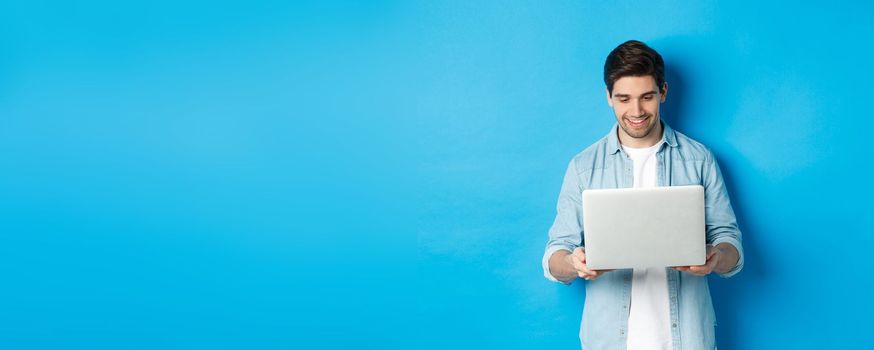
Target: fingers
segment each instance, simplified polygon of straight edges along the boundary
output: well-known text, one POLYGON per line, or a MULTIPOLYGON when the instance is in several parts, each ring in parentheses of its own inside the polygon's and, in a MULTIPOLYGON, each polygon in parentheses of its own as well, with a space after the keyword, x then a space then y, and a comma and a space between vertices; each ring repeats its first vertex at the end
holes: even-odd
POLYGON ((686 272, 698 276, 705 276, 711 272, 712 272, 712 266, 709 266, 709 264, 704 265, 688 266, 676 266, 671 268, 681 272, 686 272))
POLYGON ((709 260, 718 253, 718 250, 713 246, 707 245, 706 248, 706 260, 710 261, 709 260))
POLYGON ((705 276, 713 272, 718 262, 719 258, 719 250, 715 246, 707 245, 706 248, 706 259, 705 264, 701 265, 689 266, 677 266, 673 267, 674 269, 682 272, 686 272, 698 276, 705 276))
POLYGON ((589 270, 584 262, 577 261, 574 266, 577 271, 579 277, 587 280, 596 279, 598 275, 597 271, 589 270))
POLYGON ((584 263, 585 259, 584 253, 582 248, 578 247, 571 253, 570 259, 573 268, 577 273, 580 278, 584 277, 583 271, 587 270, 584 263))
POLYGON ((707 246, 708 249, 706 261, 704 265, 696 266, 691 266, 691 271, 697 275, 702 276, 712 273, 715 269, 718 263, 720 256, 719 251, 716 247, 712 246, 707 246))
POLYGON ((603 274, 603 271, 593 270, 589 270, 588 269, 579 271, 578 272, 579 277, 589 281, 595 280, 603 274))
POLYGON ((588 280, 594 280, 608 272, 611 272, 616 270, 614 269, 607 269, 603 270, 588 270, 592 273, 589 277, 588 280))
POLYGON ((698 266, 690 266, 689 270, 688 272, 694 275, 699 276, 704 276, 710 273, 709 268, 705 265, 700 265, 698 266))
POLYGON ((704 265, 692 266, 689 267, 689 272, 695 275, 700 276, 705 276, 713 272, 716 266, 717 259, 709 259, 704 265))
POLYGON ((574 267, 579 277, 589 281, 595 280, 596 279, 606 272, 613 271, 611 270, 591 270, 587 268, 586 262, 585 249, 582 247, 577 247, 572 253, 573 258, 572 259, 574 267))
POLYGON ((578 247, 573 251, 572 255, 584 263, 586 261, 585 256, 585 252, 584 248, 580 247, 578 247))
POLYGON ((717 254, 707 261, 706 265, 708 269, 708 273, 715 271, 717 265, 720 257, 721 256, 717 254))

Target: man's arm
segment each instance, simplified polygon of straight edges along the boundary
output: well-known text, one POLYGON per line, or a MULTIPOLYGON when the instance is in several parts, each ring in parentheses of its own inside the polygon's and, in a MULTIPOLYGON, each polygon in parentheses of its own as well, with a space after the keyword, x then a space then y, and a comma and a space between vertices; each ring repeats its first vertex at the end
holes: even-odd
POLYGON ((575 162, 572 158, 568 165, 559 194, 556 207, 556 215, 553 223, 548 232, 548 239, 542 259, 542 266, 545 277, 552 281, 568 284, 574 279, 568 277, 566 272, 561 280, 550 271, 561 273, 558 266, 554 267, 553 258, 556 254, 568 254, 582 245, 582 220, 581 191, 575 162))
POLYGON ((675 269, 699 275, 704 275, 715 272, 722 277, 728 278, 738 273, 743 267, 744 263, 742 241, 742 236, 737 224, 736 219, 720 169, 712 153, 708 150, 706 155, 702 176, 702 184, 705 189, 705 215, 706 237, 707 243, 716 247, 708 246, 706 264, 698 266, 676 267, 675 269))
POLYGON ((705 188, 705 219, 707 243, 720 248, 721 253, 724 249, 728 253, 717 272, 721 277, 728 278, 738 273, 743 267, 744 263, 742 241, 742 234, 737 224, 737 220, 729 198, 721 170, 712 152, 708 150, 702 181, 705 188))

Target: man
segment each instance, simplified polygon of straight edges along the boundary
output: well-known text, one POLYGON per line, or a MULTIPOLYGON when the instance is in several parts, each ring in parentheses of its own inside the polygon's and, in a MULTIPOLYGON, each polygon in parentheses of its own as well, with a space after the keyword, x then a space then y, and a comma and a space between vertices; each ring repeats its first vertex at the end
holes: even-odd
MULTIPOLYGON (((578 277, 586 281, 586 294, 580 333, 582 347, 586 349, 715 349, 715 317, 706 277, 712 272, 727 278, 739 272, 743 266, 743 253, 741 237, 720 170, 712 152, 703 145, 672 129, 660 119, 659 108, 666 98, 668 90, 664 77, 664 64, 661 56, 642 42, 632 40, 621 44, 608 55, 604 69, 607 102, 613 109, 617 122, 607 135, 574 157, 569 163, 558 200, 556 218, 551 228, 543 259, 544 274, 550 280, 569 284, 578 277), (587 268, 582 217, 582 191, 587 189, 668 186, 701 185, 705 188, 706 260, 705 265, 662 268, 607 270, 591 270, 587 268)), ((628 213, 629 221, 638 213, 628 213)))

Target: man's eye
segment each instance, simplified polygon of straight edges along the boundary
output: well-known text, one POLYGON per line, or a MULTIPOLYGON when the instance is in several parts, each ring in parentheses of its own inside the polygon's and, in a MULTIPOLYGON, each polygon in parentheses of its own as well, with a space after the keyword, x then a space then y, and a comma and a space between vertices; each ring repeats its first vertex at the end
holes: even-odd
POLYGON ((652 95, 648 95, 644 97, 644 100, 652 100, 653 96, 652 95))
POLYGON ((620 99, 619 101, 623 103, 626 103, 630 100, 628 99, 620 99))

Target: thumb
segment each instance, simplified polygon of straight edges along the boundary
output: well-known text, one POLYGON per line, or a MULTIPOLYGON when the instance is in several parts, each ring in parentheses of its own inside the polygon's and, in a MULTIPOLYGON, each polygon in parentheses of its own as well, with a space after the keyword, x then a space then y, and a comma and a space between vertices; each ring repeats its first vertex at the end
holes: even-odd
POLYGON ((584 248, 580 247, 578 247, 574 250, 573 255, 579 259, 583 262, 585 262, 585 252, 584 248))

